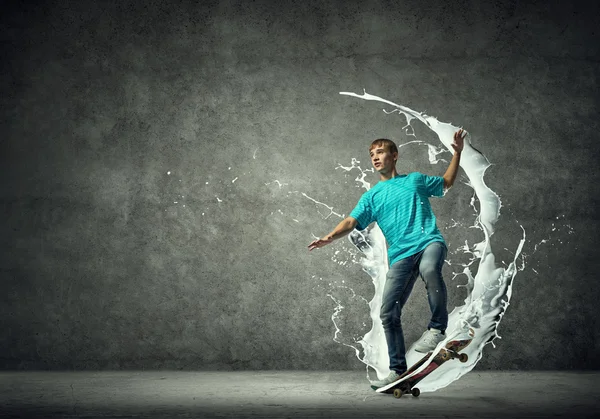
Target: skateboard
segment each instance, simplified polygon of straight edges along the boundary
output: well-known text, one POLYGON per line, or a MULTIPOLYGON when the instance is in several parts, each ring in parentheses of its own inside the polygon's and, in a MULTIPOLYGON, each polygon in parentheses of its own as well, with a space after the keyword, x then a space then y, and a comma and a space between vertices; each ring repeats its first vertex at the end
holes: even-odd
POLYGON ((469 329, 469 337, 464 339, 454 339, 449 341, 432 357, 433 351, 428 353, 412 366, 394 382, 379 388, 372 386, 371 387, 380 393, 391 393, 397 398, 403 397, 402 395, 410 393, 415 397, 420 396, 420 390, 416 385, 422 380, 429 375, 446 362, 453 359, 457 359, 461 362, 467 362, 469 356, 464 353, 459 353, 472 341, 474 334, 473 329, 469 329), (430 358, 431 362, 421 371, 417 372, 430 358))

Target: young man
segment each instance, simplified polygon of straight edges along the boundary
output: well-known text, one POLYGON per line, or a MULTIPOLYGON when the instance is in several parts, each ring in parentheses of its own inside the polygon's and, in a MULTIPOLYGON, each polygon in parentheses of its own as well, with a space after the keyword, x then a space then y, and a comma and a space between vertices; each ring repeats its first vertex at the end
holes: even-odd
POLYGON ((447 253, 447 249, 429 202, 431 196, 441 197, 455 183, 466 132, 461 129, 454 134, 454 155, 443 177, 426 175, 416 172, 400 175, 396 171, 398 152, 397 146, 389 139, 374 140, 370 147, 371 163, 380 176, 380 181, 362 195, 358 203, 349 216, 339 223, 331 233, 310 243, 309 250, 322 247, 347 234, 355 228, 362 230, 373 222, 377 222, 388 244, 388 256, 390 267, 386 277, 380 314, 386 338, 390 362, 390 374, 383 380, 374 381, 372 385, 381 387, 394 381, 407 370, 404 339, 401 323, 401 311, 419 274, 425 282, 432 316, 427 329, 416 344, 415 349, 420 352, 427 352, 433 349, 444 339, 448 320, 446 287, 442 277, 442 267, 447 253))

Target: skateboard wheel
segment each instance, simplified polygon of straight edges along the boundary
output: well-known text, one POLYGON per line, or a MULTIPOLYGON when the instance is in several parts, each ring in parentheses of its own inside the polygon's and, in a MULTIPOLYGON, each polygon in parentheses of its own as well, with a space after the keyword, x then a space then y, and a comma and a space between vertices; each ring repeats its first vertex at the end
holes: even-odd
POLYGON ((394 390, 393 394, 395 398, 401 398, 403 394, 403 391, 400 389, 398 388, 394 390))
POLYGON ((419 397, 420 393, 420 390, 418 388, 414 388, 411 390, 411 394, 415 397, 419 397))
POLYGON ((468 358, 468 355, 463 353, 464 354, 460 354, 459 358, 460 362, 465 363, 463 362, 467 362, 468 358))
POLYGON ((451 357, 450 353, 446 351, 445 351, 441 353, 441 359, 444 361, 446 361, 450 359, 451 357))

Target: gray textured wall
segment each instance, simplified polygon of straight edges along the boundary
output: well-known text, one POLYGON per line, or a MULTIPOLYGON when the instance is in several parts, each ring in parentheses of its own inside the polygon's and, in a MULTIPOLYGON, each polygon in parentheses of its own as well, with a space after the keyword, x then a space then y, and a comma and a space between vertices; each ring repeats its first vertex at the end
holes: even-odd
MULTIPOLYGON (((496 246, 508 262, 521 236, 520 223, 527 232, 524 266, 515 279, 513 300, 500 327, 501 340, 486 348, 480 369, 535 369, 598 368, 600 351, 598 225, 598 146, 599 7, 579 2, 450 2, 415 1, 299 2, 293 5, 263 1, 219 1, 170 5, 165 2, 114 2, 113 6, 63 0, 16 6, 4 1, 1 20, 2 202, 0 313, 0 367, 5 368, 130 368, 235 369, 259 368, 362 369, 351 348, 334 342, 332 293, 344 303, 342 341, 348 342, 370 328, 365 304, 340 287, 347 286, 368 300, 372 295, 371 279, 349 260, 352 250, 347 240, 309 254, 305 248, 315 235, 325 235, 340 219, 302 194, 331 205, 336 213, 349 214, 362 192, 351 174, 335 168, 358 158, 366 168, 368 142, 383 135, 405 143, 401 117, 383 114, 381 105, 338 95, 338 91, 369 92, 466 128, 493 164, 485 179, 504 201, 496 246)), ((453 226, 452 219, 471 223, 470 187, 460 184, 433 206, 454 258, 461 259, 457 248, 477 236, 471 228, 453 226)), ((406 308, 404 321, 407 341, 417 339, 428 322, 424 287, 418 284, 406 308)), ((445 164, 429 165, 423 145, 403 147, 399 170, 443 174, 445 164)), ((451 308, 463 301, 464 291, 446 266, 451 308)), ((419 138, 437 143, 418 128, 419 138)))

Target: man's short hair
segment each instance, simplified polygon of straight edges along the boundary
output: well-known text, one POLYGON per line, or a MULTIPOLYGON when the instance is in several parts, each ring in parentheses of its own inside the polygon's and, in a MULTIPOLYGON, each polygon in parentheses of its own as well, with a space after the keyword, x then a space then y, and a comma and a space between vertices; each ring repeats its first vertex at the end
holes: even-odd
POLYGON ((381 146, 392 154, 398 152, 398 149, 395 143, 391 140, 383 138, 379 138, 381 139, 377 139, 372 142, 369 148, 369 152, 375 147, 381 147, 381 146))

